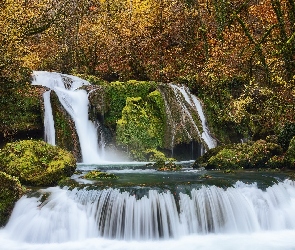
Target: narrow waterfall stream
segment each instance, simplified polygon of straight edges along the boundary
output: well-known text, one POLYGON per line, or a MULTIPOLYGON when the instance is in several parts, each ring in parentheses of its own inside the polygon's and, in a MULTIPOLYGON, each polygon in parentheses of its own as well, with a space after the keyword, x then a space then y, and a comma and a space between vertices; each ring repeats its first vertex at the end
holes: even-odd
POLYGON ((186 112, 189 116, 197 132, 204 141, 208 147, 210 149, 216 147, 217 143, 215 139, 211 136, 203 110, 201 103, 197 97, 191 94, 188 88, 184 86, 179 86, 171 84, 171 86, 174 91, 176 98, 180 105, 182 105, 184 112, 186 112), (184 105, 182 101, 178 96, 180 93, 185 100, 190 106, 191 107, 196 110, 200 118, 203 130, 202 133, 199 130, 186 106, 184 105))

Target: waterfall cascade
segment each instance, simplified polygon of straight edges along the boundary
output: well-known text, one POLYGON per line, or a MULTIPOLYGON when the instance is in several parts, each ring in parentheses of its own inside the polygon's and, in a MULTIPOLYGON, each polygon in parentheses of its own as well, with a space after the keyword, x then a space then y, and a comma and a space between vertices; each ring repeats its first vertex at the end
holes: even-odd
POLYGON ((85 90, 78 89, 84 85, 89 85, 90 83, 77 77, 69 75, 42 71, 35 71, 33 74, 33 78, 32 85, 40 85, 49 88, 49 90, 43 94, 44 100, 45 112, 44 114, 45 138, 48 143, 55 145, 55 137, 54 124, 51 105, 50 102, 50 92, 54 90, 60 102, 64 108, 69 114, 75 123, 76 130, 78 135, 82 154, 82 159, 84 163, 97 163, 102 161, 98 144, 98 138, 95 125, 88 119, 88 96, 85 90))
MULTIPOLYGON (((103 136, 98 134, 103 131, 99 128, 100 124, 96 124, 89 120, 88 113, 88 109, 89 103, 87 91, 79 88, 85 85, 90 85, 90 83, 80 78, 69 75, 51 72, 39 71, 34 71, 32 85, 41 85, 50 89, 43 94, 44 102, 44 114, 45 140, 49 143, 54 145, 57 144, 52 109, 50 101, 50 94, 54 91, 63 108, 70 116, 74 122, 76 130, 79 140, 83 163, 102 163, 104 160, 104 148, 105 144, 103 136)), ((173 151, 174 146, 174 141, 181 142, 190 142, 197 141, 207 149, 212 148, 216 146, 216 141, 212 137, 208 128, 201 104, 197 97, 191 94, 188 87, 169 84, 161 86, 165 89, 162 92, 166 107, 167 113, 167 123, 166 134, 169 134, 164 141, 171 141, 167 147, 173 151), (170 95, 165 97, 164 92, 170 92, 170 95)), ((96 91, 94 88, 92 91, 96 91)))
MULTIPOLYGON (((211 136, 203 110, 201 103, 197 97, 191 94, 188 88, 184 86, 179 86, 171 84, 171 86, 174 92, 176 99, 178 103, 182 108, 183 111, 187 116, 193 125, 193 129, 195 129, 200 138, 202 138, 203 142, 206 144, 209 149, 212 148, 216 147, 217 144, 215 139, 211 136), (187 108, 189 107, 196 111, 200 119, 202 127, 202 132, 201 132, 193 118, 191 114, 191 111, 187 108), (185 102, 183 100, 184 98, 185 102)), ((191 134, 193 133, 190 131, 185 131, 189 134, 187 135, 192 138, 191 134)))
POLYGON ((22 197, 17 203, 10 220, 5 230, 14 240, 38 243, 49 243, 81 240, 94 237, 130 240, 142 240, 178 238, 192 234, 205 235, 213 233, 223 233, 227 234, 240 233, 251 233, 263 231, 295 230, 295 185, 293 181, 287 180, 269 187, 264 191, 257 188, 255 184, 247 185, 238 181, 234 187, 224 189, 213 186, 192 190, 190 195, 181 193, 178 198, 170 192, 160 193, 154 190, 150 190, 147 195, 139 199, 127 192, 121 192, 116 189, 95 190, 79 189, 69 190, 57 188, 50 188, 42 192, 51 192, 50 197, 43 203, 37 198, 22 197))

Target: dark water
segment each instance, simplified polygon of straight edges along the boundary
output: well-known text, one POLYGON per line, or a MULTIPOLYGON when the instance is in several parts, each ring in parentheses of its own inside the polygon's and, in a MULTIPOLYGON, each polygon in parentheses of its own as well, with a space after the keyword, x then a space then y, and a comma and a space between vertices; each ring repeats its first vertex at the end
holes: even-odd
POLYGON ((90 165, 78 164, 77 169, 78 173, 73 176, 71 181, 83 185, 91 185, 92 187, 103 188, 107 188, 109 187, 121 189, 123 191, 135 192, 144 194, 146 190, 155 189, 159 191, 164 191, 169 190, 173 193, 184 193, 188 192, 194 188, 198 189, 203 186, 207 186, 216 185, 214 186, 225 188, 233 186, 237 181, 241 181, 246 184, 257 183, 257 187, 264 190, 266 188, 291 177, 291 172, 269 171, 256 171, 258 170, 249 171, 241 170, 228 173, 218 170, 193 169, 191 166, 193 162, 181 162, 184 168, 180 171, 165 171, 167 172, 158 171, 152 167, 144 164, 140 164, 136 165, 136 163, 130 164, 102 165, 90 165), (114 180, 107 180, 89 181, 82 178, 81 177, 91 170, 97 170, 114 174, 119 178, 114 180))

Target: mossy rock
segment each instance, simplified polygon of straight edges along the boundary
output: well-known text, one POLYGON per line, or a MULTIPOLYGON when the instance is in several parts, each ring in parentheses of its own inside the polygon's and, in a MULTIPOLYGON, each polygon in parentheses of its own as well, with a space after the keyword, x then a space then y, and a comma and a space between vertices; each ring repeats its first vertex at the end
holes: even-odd
POLYGON ((0 171, 0 223, 0 227, 5 225, 12 211, 16 201, 24 194, 25 190, 25 189, 21 184, 18 178, 12 176, 0 171))
POLYGON ((101 180, 108 179, 106 180, 113 179, 119 179, 117 178, 119 177, 114 174, 104 172, 96 171, 92 171, 88 172, 83 178, 85 179, 96 180, 101 180))
POLYGON ((159 171, 180 171, 182 168, 182 166, 175 163, 171 161, 166 163, 166 162, 161 160, 156 162, 153 164, 153 168, 154 167, 159 171))
POLYGON ((159 151, 155 149, 148 149, 144 151, 146 160, 149 161, 154 162, 161 161, 165 161, 163 162, 167 161, 172 162, 176 160, 173 158, 167 158, 164 153, 159 151))
POLYGON ((48 144, 43 141, 27 140, 20 141, 11 143, 7 143, 4 148, 0 150, 0 170, 10 175, 18 177, 22 184, 36 186, 46 186, 55 185, 60 180, 73 174, 76 168, 76 160, 71 153, 58 147, 48 144))
POLYGON ((256 168, 268 168, 272 166, 268 164, 271 162, 271 158, 274 162, 276 158, 273 156, 278 156, 282 155, 283 149, 277 144, 273 143, 269 143, 263 140, 259 140, 255 142, 242 143, 229 145, 225 147, 216 154, 212 156, 207 160, 206 165, 206 169, 238 169, 245 168, 243 169, 256 168))
POLYGON ((214 156, 225 147, 223 146, 217 146, 217 147, 209 149, 208 151, 198 158, 197 159, 194 163, 192 167, 195 168, 203 167, 203 166, 207 164, 208 160, 213 156, 214 156))

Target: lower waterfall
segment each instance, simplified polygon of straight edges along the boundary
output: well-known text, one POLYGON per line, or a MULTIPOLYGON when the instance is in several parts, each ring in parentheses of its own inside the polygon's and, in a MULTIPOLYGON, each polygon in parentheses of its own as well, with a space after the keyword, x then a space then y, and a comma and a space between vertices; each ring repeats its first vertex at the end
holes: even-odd
MULTIPOLYGON (((92 190, 82 189, 75 189, 71 190, 55 187, 42 190, 43 194, 50 194, 49 198, 42 202, 40 198, 23 196, 17 203, 8 224, 0 233, 6 240, 11 239, 24 245, 22 249, 28 249, 25 245, 44 244, 51 245, 52 247, 79 241, 80 242, 96 240, 105 244, 110 244, 107 249, 131 249, 127 246, 133 242, 142 243, 142 247, 132 249, 148 249, 145 244, 156 247, 174 242, 181 242, 185 238, 191 241, 205 240, 219 238, 223 239, 230 237, 246 238, 250 235, 275 235, 279 236, 283 231, 288 244, 288 235, 295 235, 295 182, 286 180, 263 190, 259 189, 255 184, 248 185, 238 181, 235 186, 225 189, 212 186, 194 189, 188 194, 181 193, 178 197, 168 191, 161 193, 152 189, 143 197, 137 197, 127 192, 121 192, 117 189, 92 190), (117 245, 116 240, 120 240, 121 247, 117 245)), ((228 248, 224 248, 220 245, 213 248, 200 248, 204 249, 244 249, 239 246, 228 248)), ((264 248, 265 243, 261 249, 295 249, 293 248, 276 248, 274 244, 271 248, 264 248)), ((177 249, 170 245, 165 249, 177 249)), ((2 247, 6 244, 0 241, 2 247)), ((73 249, 67 247, 59 249, 73 249)), ((93 249, 105 249, 103 247, 93 249)))

